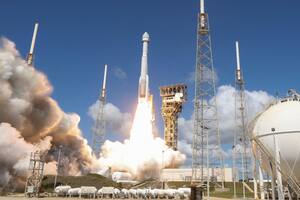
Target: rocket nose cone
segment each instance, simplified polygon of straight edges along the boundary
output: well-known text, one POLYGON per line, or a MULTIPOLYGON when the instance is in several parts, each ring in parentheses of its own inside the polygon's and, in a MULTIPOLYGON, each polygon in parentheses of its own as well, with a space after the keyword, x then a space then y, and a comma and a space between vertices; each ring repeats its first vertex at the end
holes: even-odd
POLYGON ((146 31, 143 35, 142 41, 149 41, 150 38, 148 33, 146 31))

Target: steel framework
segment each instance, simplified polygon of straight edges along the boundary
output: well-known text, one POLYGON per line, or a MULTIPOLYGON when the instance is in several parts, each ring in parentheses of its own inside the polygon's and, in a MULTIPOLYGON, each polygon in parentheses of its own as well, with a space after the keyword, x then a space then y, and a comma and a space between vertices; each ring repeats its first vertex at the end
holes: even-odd
POLYGON ((187 86, 182 84, 176 84, 178 85, 173 85, 160 87, 160 95, 162 98, 162 106, 161 113, 164 120, 164 138, 166 145, 175 150, 177 150, 178 134, 178 116, 179 114, 182 110, 183 103, 186 101, 187 97, 187 86))
POLYGON ((194 111, 194 122, 193 143, 192 147, 193 151, 192 164, 192 184, 200 183, 206 186, 207 191, 207 195, 209 198, 209 185, 211 181, 215 182, 216 181, 213 168, 222 168, 222 187, 224 187, 224 172, 223 155, 221 147, 221 143, 218 118, 216 95, 215 97, 216 92, 215 81, 216 77, 214 69, 209 25, 208 14, 204 12, 204 1, 201 0, 201 11, 198 16, 197 37, 196 63, 195 78, 195 88, 194 111))
POLYGON ((93 134, 92 145, 93 154, 97 157, 101 156, 100 155, 101 150, 101 146, 103 145, 105 138, 105 122, 106 124, 104 113, 104 108, 106 100, 106 83, 107 69, 107 65, 105 65, 104 70, 104 74, 103 85, 100 97, 99 98, 99 105, 98 109, 99 109, 97 113, 95 123, 92 129, 93 134))
POLYGON ((244 81, 240 65, 239 48, 239 44, 240 43, 236 42, 236 52, 237 66, 236 70, 235 99, 235 129, 233 151, 233 162, 234 194, 236 198, 236 182, 242 179, 243 185, 243 198, 245 198, 245 189, 247 180, 252 177, 251 175, 252 169, 251 164, 252 166, 252 157, 253 159, 251 148, 251 144, 247 129, 247 123, 245 105, 246 105, 245 96, 245 92, 244 81))
POLYGON ((25 195, 28 196, 39 196, 40 189, 43 177, 44 169, 44 154, 38 151, 31 153, 30 158, 29 168, 30 174, 27 179, 25 189, 25 195))

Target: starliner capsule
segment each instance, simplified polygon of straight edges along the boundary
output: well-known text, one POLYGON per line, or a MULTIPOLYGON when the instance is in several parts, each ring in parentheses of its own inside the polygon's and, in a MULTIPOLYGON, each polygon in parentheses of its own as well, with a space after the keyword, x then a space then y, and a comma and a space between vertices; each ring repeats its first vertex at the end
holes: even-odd
POLYGON ((149 39, 150 41, 149 35, 146 31, 143 35, 142 39, 143 45, 143 50, 141 62, 141 74, 139 79, 139 83, 138 96, 139 102, 146 100, 147 102, 149 95, 149 86, 148 67, 148 58, 147 60, 148 49, 149 39))

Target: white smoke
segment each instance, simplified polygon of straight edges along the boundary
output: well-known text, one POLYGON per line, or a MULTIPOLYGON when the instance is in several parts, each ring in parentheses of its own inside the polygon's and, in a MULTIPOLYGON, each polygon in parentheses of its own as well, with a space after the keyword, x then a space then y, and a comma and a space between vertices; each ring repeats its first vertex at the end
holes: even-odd
MULTIPOLYGON (((107 132, 110 133, 120 134, 124 136, 129 136, 130 128, 131 130, 132 121, 132 117, 130 113, 125 113, 121 112, 119 108, 111 103, 106 103, 104 109, 104 113, 105 115, 107 132)), ((89 107, 88 115, 95 121, 97 116, 97 113, 99 109, 99 101, 96 101, 93 105, 89 107)))
MULTIPOLYGON (((127 122, 129 113, 121 113, 120 110, 111 104, 106 104, 105 109, 105 115, 106 121, 110 124, 109 120, 116 122, 116 127, 121 127, 125 124, 129 123, 131 129, 126 129, 127 133, 118 129, 115 131, 118 131, 126 136, 130 134, 130 138, 126 139, 122 142, 118 141, 114 142, 107 140, 102 147, 102 149, 99 161, 102 169, 110 168, 112 172, 118 172, 118 171, 130 173, 133 179, 139 180, 143 180, 151 178, 158 178, 160 170, 164 167, 178 167, 185 161, 185 155, 171 149, 166 146, 164 140, 153 135, 153 129, 151 120, 152 118, 152 110, 147 102, 138 104, 133 124, 131 124, 131 120, 127 122), (118 112, 106 112, 109 110, 114 110, 118 112), (107 109, 112 108, 114 109, 107 109)), ((93 113, 94 119, 95 119, 99 104, 94 104, 90 109, 89 113, 93 113)), ((105 169, 100 172, 106 173, 105 169)))
POLYGON ((53 173, 53 168, 57 158, 58 146, 63 146, 62 154, 63 174, 70 175, 85 173, 93 169, 97 163, 92 156, 90 147, 87 145, 87 141, 81 136, 81 132, 78 126, 80 119, 77 114, 68 114, 63 112, 56 102, 50 97, 52 88, 46 76, 32 67, 27 65, 26 61, 22 59, 19 53, 16 49, 14 43, 2 37, 0 40, 0 138, 0 188, 8 184, 16 185, 23 182, 29 165, 29 157, 31 152, 38 150, 46 153, 46 172, 53 173))

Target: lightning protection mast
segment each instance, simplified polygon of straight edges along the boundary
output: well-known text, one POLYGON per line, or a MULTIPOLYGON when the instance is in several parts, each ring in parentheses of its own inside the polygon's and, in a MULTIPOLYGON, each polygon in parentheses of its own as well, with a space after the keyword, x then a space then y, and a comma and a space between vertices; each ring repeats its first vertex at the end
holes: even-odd
POLYGON ((243 198, 246 198, 245 194, 246 192, 246 184, 247 180, 251 177, 252 166, 252 157, 250 139, 248 136, 247 129, 246 111, 245 108, 246 104, 245 97, 245 84, 240 64, 239 48, 239 44, 240 43, 236 42, 236 62, 237 60, 235 88, 236 89, 235 96, 235 129, 233 151, 233 170, 234 192, 235 199, 237 194, 236 187, 236 182, 239 182, 239 180, 242 180, 243 198))
POLYGON ((96 117, 96 120, 94 125, 92 129, 93 133, 92 147, 93 153, 97 158, 100 156, 101 148, 102 144, 103 145, 105 138, 105 126, 106 120, 105 122, 104 108, 106 101, 106 87, 107 69, 107 65, 105 65, 104 68, 104 72, 103 85, 100 97, 99 98, 99 105, 96 117))
POLYGON ((192 184, 195 185, 200 183, 206 186, 207 192, 207 197, 209 198, 210 181, 214 183, 215 187, 224 187, 224 166, 223 155, 221 147, 221 143, 217 108, 215 79, 216 77, 214 69, 209 24, 208 15, 204 10, 204 0, 200 0, 200 14, 198 14, 197 37, 196 63, 195 76, 195 88, 194 111, 194 123, 193 142, 192 147, 193 151, 192 162, 192 184), (221 173, 221 180, 218 181, 222 182, 222 186, 217 184, 217 177, 214 173, 214 169, 217 168, 221 173))
POLYGON ((34 57, 34 51, 36 39, 37 34, 38 30, 39 24, 40 23, 36 22, 34 28, 33 37, 32 35, 32 40, 29 53, 27 57, 27 64, 31 66, 32 66, 34 57))

